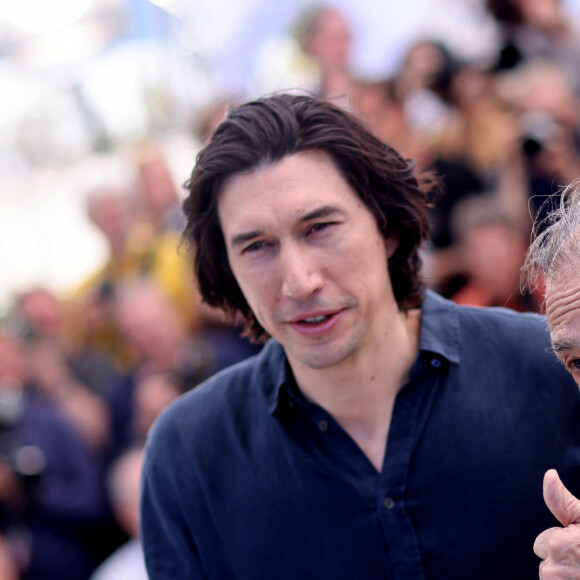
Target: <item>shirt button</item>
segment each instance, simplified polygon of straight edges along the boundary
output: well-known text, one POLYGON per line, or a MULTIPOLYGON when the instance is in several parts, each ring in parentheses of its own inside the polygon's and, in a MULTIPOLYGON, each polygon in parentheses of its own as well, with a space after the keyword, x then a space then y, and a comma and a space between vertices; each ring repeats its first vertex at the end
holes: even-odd
POLYGON ((318 423, 318 427, 321 432, 326 432, 328 429, 328 422, 325 420, 320 420, 318 423))
POLYGON ((392 509, 395 505, 395 503, 394 499, 390 497, 386 497, 383 502, 384 507, 388 509, 392 509))
POLYGON ((433 358, 430 363, 433 368, 440 368, 441 366, 441 361, 437 358, 433 358))

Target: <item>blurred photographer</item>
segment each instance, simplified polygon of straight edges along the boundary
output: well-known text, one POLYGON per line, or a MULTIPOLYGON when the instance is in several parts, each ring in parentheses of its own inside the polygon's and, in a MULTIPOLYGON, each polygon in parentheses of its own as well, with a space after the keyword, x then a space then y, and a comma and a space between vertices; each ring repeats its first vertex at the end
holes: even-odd
POLYGON ((189 332, 175 307, 155 285, 147 281, 135 280, 119 286, 115 296, 114 314, 119 333, 129 348, 133 351, 138 362, 125 376, 125 381, 110 399, 111 419, 111 460, 117 457, 130 446, 144 443, 148 428, 161 410, 172 400, 184 392, 191 389, 216 372, 257 352, 259 348, 239 336, 239 330, 229 325, 208 326, 195 332, 189 332))
POLYGON ((535 214, 542 219, 547 213, 555 208, 554 204, 558 201, 553 198, 554 190, 567 182, 572 181, 580 175, 580 152, 576 127, 568 126, 558 118, 545 111, 537 110, 522 114, 521 120, 522 130, 521 145, 523 154, 528 168, 531 200, 531 207, 535 210, 535 214))
POLYGON ((499 184, 499 193, 504 205, 520 223, 526 222, 531 229, 530 215, 542 222, 544 217, 559 204, 559 189, 580 176, 580 102, 569 80, 555 63, 537 61, 524 66, 503 79, 500 89, 502 96, 515 112, 512 130, 510 153, 506 156, 499 184))
POLYGON ((32 391, 28 385, 28 366, 24 348, 19 338, 0 330, 0 531, 6 539, 7 547, 16 561, 22 580, 81 580, 87 577, 101 558, 92 552, 90 535, 101 521, 105 512, 105 499, 101 466, 86 443, 48 398, 32 391))

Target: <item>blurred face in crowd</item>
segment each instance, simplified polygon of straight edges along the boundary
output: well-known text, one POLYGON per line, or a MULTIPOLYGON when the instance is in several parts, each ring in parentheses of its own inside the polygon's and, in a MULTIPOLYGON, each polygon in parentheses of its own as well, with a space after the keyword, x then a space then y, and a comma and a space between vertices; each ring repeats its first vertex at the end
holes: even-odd
POLYGON ((418 87, 425 86, 430 86, 433 81, 438 77, 444 65, 444 57, 440 48, 436 45, 427 41, 423 42, 421 41, 412 46, 407 53, 403 70, 404 75, 415 79, 418 87))
POLYGON ((302 366, 321 369, 355 360, 369 345, 381 342, 391 319, 398 310, 392 291, 386 262, 396 248, 396 241, 383 239, 374 217, 328 157, 321 153, 306 152, 289 156, 274 164, 231 177, 226 183, 219 197, 219 214, 231 268, 252 311, 265 330, 282 344, 293 367, 302 366))
POLYGON ((145 287, 131 290, 126 295, 122 297, 116 309, 117 323, 122 334, 129 344, 143 359, 157 363, 158 368, 171 368, 176 351, 184 338, 183 329, 176 313, 164 296, 152 288, 145 287))
POLYGON ((93 193, 89 201, 88 210, 89 216, 93 222, 112 243, 124 239, 128 231, 130 224, 130 216, 127 202, 122 193, 112 189, 103 189, 93 193))
POLYGON ((343 16, 334 10, 327 9, 322 11, 316 16, 308 34, 305 44, 305 49, 319 64, 324 69, 343 69, 347 68, 351 39, 350 30, 343 16))
POLYGON ((524 260, 526 248, 526 241, 518 230, 501 223, 490 223, 472 228, 466 232, 460 246, 464 267, 469 278, 487 290, 496 298, 501 301, 506 300, 513 294, 518 292, 520 272, 524 260))
POLYGON ((22 315, 30 326, 32 331, 37 335, 49 338, 55 338, 59 336, 62 326, 62 316, 61 307, 55 296, 46 290, 42 289, 37 289, 22 295, 18 302, 18 307, 22 315))
POLYGON ((152 156, 141 164, 140 169, 141 181, 146 204, 149 209, 155 214, 161 212, 176 203, 177 197, 174 184, 168 168, 162 159, 156 156, 152 156))

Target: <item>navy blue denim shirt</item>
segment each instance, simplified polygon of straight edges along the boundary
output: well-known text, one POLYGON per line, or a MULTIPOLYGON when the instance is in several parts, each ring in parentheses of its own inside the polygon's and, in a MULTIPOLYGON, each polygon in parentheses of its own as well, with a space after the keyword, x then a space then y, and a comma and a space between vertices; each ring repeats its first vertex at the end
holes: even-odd
POLYGON ((429 292, 422 309, 420 348, 408 381, 395 400, 383 469, 379 474, 359 448, 326 410, 303 399, 294 383, 280 344, 271 340, 259 356, 223 372, 185 396, 164 413, 149 436, 142 491, 142 538, 151 579, 277 579, 512 580, 537 578, 538 561, 532 548, 535 535, 556 523, 542 501, 542 477, 547 468, 556 467, 572 492, 580 493, 580 393, 550 350, 546 322, 541 316, 519 314, 503 309, 462 308, 429 292))

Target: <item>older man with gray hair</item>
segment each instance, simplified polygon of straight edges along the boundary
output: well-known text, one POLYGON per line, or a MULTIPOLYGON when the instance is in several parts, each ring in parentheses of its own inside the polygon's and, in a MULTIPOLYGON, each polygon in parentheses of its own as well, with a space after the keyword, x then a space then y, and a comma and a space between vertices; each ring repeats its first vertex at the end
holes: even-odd
MULTIPOLYGON (((533 288, 545 283, 545 299, 546 315, 550 328, 553 350, 580 387, 580 181, 575 181, 562 192, 560 206, 550 213, 545 221, 537 224, 538 232, 529 249, 524 267, 524 278, 527 285, 533 288)), ((538 536, 534 545, 534 551, 543 560, 540 566, 540 576, 541 580, 580 579, 580 501, 565 488, 555 470, 549 470, 544 477, 544 498, 549 509, 564 527, 550 528, 538 536)))

